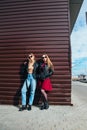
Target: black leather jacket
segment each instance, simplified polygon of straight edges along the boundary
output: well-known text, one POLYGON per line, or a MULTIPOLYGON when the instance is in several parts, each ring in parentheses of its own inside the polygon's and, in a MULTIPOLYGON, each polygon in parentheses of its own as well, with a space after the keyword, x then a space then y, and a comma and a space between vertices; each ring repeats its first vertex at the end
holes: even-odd
POLYGON ((38 63, 36 62, 35 61, 34 66, 33 74, 32 74, 35 79, 38 78, 38 63))
POLYGON ((53 74, 53 70, 52 69, 48 67, 49 66, 43 63, 41 65, 40 63, 39 70, 39 75, 38 76, 40 80, 43 80, 49 77, 53 74))

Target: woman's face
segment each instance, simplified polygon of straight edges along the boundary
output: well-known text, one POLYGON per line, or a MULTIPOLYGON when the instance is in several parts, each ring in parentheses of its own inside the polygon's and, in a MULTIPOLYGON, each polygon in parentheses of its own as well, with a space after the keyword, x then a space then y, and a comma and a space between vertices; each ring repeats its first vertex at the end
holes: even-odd
POLYGON ((34 59, 34 55, 30 54, 28 57, 29 61, 33 61, 34 59))
POLYGON ((45 55, 43 55, 42 58, 45 63, 47 62, 47 56, 45 55))

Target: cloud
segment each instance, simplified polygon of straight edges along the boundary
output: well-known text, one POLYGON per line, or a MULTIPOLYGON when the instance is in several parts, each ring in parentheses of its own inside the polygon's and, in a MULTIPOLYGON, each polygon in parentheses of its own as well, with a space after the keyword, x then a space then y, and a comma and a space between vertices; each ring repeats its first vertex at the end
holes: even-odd
POLYGON ((87 75, 87 57, 83 58, 80 58, 76 60, 72 63, 72 75, 78 75, 83 74, 87 75))
POLYGON ((87 57, 87 25, 84 29, 83 27, 81 28, 78 29, 80 30, 72 32, 71 39, 72 55, 72 60, 75 60, 81 57, 87 57))

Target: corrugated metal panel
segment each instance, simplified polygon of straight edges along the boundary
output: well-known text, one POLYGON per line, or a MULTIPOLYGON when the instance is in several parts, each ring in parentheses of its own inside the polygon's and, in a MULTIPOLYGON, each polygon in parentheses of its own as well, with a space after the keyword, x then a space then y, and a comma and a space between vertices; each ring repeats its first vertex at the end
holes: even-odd
POLYGON ((21 77, 20 72, 21 65, 23 62, 27 57, 28 53, 33 52, 36 56, 38 60, 43 53, 47 53, 50 57, 54 65, 55 70, 54 74, 51 78, 53 86, 53 91, 49 94, 48 99, 49 97, 50 104, 70 104, 71 102, 71 67, 70 50, 69 31, 68 4, 68 0, 38 0, 34 1, 18 0, 7 0, 9 1, 3 0, 5 1, 0 1, 0 104, 13 104, 21 102, 20 97, 20 91, 23 80, 23 77, 21 77))

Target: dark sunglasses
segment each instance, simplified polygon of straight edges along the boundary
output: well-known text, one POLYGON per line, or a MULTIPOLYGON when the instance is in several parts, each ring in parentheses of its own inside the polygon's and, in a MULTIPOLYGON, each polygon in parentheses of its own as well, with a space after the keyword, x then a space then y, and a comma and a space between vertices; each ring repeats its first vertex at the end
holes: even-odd
POLYGON ((42 59, 47 58, 47 56, 42 56, 42 59))
POLYGON ((29 57, 29 59, 33 57, 31 54, 29 57))

